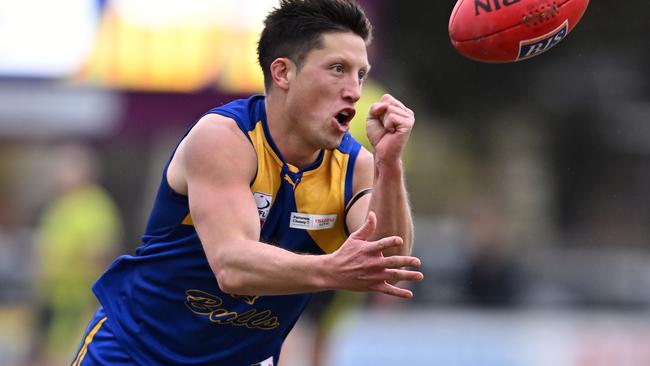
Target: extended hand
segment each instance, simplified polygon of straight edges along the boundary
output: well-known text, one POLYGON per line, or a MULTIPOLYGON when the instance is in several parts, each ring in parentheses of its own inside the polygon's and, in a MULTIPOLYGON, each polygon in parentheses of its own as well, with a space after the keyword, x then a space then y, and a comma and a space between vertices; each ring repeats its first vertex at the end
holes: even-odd
POLYGON ((385 94, 380 101, 371 106, 366 122, 366 130, 369 140, 373 147, 376 159, 392 161, 399 159, 409 137, 415 121, 414 112, 389 94, 385 94))
POLYGON ((402 245, 404 241, 399 237, 393 236, 370 242, 366 241, 375 230, 377 220, 374 212, 370 212, 363 226, 353 233, 337 251, 331 254, 331 271, 335 288, 344 290, 361 291, 375 291, 398 297, 409 298, 413 296, 412 291, 391 285, 400 281, 419 281, 424 278, 421 272, 399 269, 403 267, 419 267, 421 263, 418 258, 410 256, 395 256, 385 257, 382 252, 385 249, 402 245))

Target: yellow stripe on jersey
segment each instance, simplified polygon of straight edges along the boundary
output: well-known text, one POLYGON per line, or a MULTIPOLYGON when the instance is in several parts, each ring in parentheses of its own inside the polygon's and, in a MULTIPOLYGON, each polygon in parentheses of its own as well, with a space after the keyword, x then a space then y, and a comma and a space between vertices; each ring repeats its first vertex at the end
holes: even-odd
POLYGON ((193 226, 193 221, 190 213, 188 213, 181 223, 181 224, 185 225, 189 225, 193 226))
POLYGON ((75 359, 72 364, 72 366, 80 366, 87 352, 89 344, 91 343, 94 337, 101 327, 107 318, 104 317, 94 326, 87 336, 82 347, 78 353, 75 359))
POLYGON ((283 164, 281 160, 275 153, 267 141, 265 135, 262 122, 258 121, 253 130, 249 131, 249 136, 256 151, 258 162, 257 175, 251 188, 251 192, 259 192, 267 195, 271 195, 275 200, 276 193, 279 189, 281 182, 280 175, 283 164))
MULTIPOLYGON (((304 172, 300 183, 296 186, 289 177, 280 177, 283 164, 282 160, 276 154, 267 141, 261 121, 258 121, 254 129, 248 132, 257 154, 258 162, 258 173, 251 187, 252 192, 258 192, 273 196, 275 198, 283 179, 287 180, 295 189, 294 196, 298 213, 320 215, 336 215, 337 219, 332 228, 321 230, 308 230, 310 237, 325 253, 330 253, 338 249, 346 239, 344 207, 345 178, 349 159, 349 155, 341 153, 339 150, 325 151, 322 164, 315 169, 304 172)), ((298 172, 298 168, 287 163, 288 168, 293 172, 298 172)))
POLYGON ((330 162, 327 164, 323 164, 315 170, 305 172, 301 182, 297 187, 295 193, 296 207, 300 213, 322 215, 337 215, 333 228, 321 230, 308 230, 309 234, 316 244, 326 253, 331 253, 338 249, 347 238, 345 227, 344 203, 345 181, 344 177, 346 173, 349 160, 349 155, 342 153, 338 150, 327 150, 323 158, 323 162, 330 162))

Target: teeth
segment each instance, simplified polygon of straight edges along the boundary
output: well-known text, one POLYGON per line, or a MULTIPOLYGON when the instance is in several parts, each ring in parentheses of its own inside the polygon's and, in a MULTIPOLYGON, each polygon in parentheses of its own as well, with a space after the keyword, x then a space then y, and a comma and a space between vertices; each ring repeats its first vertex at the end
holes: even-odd
POLYGON ((339 114, 341 114, 347 117, 349 114, 349 112, 347 111, 343 111, 339 114))

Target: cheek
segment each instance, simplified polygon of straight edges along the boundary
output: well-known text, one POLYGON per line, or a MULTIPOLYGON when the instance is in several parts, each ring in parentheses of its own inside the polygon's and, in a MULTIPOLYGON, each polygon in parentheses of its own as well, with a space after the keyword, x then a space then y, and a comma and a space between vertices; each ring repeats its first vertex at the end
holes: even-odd
POLYGON ((302 88, 301 93, 305 99, 308 99, 313 101, 317 101, 322 100, 323 97, 327 96, 328 92, 327 86, 317 79, 313 79, 313 81, 302 84, 302 88))
POLYGON ((335 83, 322 77, 322 75, 307 75, 305 74, 301 80, 295 84, 291 91, 291 102, 294 112, 299 113, 304 117, 311 120, 321 120, 330 114, 335 103, 336 95, 336 87, 335 83))
POLYGON ((297 90, 295 97, 296 104, 302 113, 310 116, 315 117, 326 112, 327 99, 319 88, 308 87, 301 90, 297 90))

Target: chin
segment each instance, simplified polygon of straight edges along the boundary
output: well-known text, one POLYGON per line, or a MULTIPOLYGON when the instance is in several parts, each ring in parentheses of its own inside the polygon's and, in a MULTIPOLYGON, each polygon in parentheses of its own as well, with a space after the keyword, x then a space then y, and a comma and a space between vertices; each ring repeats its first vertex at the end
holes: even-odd
POLYGON ((318 149, 325 149, 330 150, 335 149, 339 146, 342 141, 345 134, 339 131, 332 131, 328 133, 323 133, 319 134, 316 140, 312 140, 316 145, 318 149))
POLYGON ((330 150, 336 149, 341 143, 343 136, 340 137, 336 139, 332 139, 325 142, 325 145, 327 145, 323 148, 330 150))

